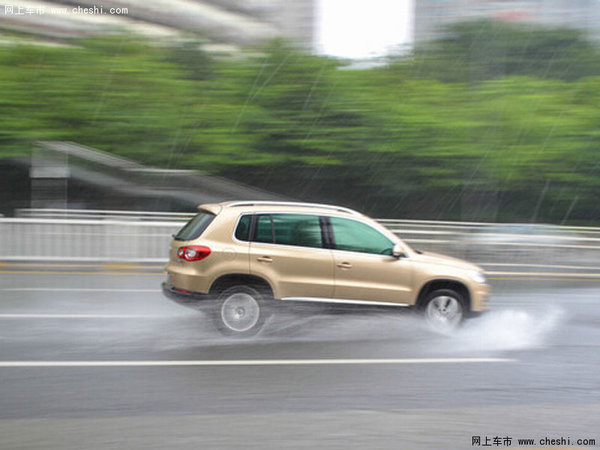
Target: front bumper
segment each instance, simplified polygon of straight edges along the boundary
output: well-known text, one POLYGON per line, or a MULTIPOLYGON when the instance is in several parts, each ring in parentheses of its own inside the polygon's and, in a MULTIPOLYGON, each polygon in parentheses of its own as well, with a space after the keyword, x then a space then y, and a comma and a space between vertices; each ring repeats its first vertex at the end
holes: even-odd
POLYGON ((490 286, 487 284, 479 284, 476 288, 472 293, 471 306, 472 312, 483 312, 488 310, 490 306, 490 286))

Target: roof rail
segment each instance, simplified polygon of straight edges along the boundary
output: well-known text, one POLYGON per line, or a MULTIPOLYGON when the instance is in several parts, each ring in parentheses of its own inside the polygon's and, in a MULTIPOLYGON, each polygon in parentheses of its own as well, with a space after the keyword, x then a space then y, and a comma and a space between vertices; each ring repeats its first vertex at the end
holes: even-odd
POLYGON ((292 206, 312 208, 330 209, 355 215, 360 215, 360 213, 356 211, 349 208, 332 205, 314 203, 292 202, 263 201, 262 201, 240 201, 236 202, 233 202, 226 205, 227 207, 246 206, 260 206, 264 205, 269 206, 292 206))

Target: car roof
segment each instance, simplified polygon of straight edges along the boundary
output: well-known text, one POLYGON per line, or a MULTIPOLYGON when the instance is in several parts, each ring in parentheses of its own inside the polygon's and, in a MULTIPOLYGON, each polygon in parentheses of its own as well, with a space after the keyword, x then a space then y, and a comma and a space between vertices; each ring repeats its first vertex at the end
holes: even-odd
POLYGON ((279 212, 306 212, 313 213, 317 212, 328 213, 334 212, 357 216, 363 215, 349 208, 333 205, 313 203, 295 202, 258 201, 230 201, 220 203, 199 205, 198 209, 208 211, 212 213, 217 214, 226 208, 243 208, 254 212, 267 211, 271 212, 275 209, 279 212))

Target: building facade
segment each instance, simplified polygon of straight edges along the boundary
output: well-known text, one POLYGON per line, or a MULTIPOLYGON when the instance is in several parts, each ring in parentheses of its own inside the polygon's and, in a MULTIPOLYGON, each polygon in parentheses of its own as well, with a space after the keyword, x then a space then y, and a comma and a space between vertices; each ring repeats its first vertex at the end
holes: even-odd
POLYGON ((561 26, 584 30, 590 39, 600 42, 600 0, 452 0, 415 0, 415 45, 443 37, 448 26, 456 22, 488 18, 495 20, 534 23, 539 25, 556 27, 561 26))

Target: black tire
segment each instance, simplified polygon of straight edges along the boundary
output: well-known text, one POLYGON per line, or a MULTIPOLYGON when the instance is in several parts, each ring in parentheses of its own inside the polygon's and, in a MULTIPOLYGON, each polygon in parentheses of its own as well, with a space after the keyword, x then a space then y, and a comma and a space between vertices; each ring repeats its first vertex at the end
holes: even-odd
POLYGON ((236 285, 225 288, 217 293, 216 301, 210 311, 213 323, 219 332, 226 336, 237 337, 243 338, 253 336, 259 332, 270 314, 270 309, 268 304, 271 297, 267 291, 254 286, 244 285, 236 285))
POLYGON ((427 294, 421 305, 421 311, 425 319, 430 327, 437 331, 445 332, 454 330, 461 325, 468 313, 468 308, 464 299, 460 294, 451 289, 438 289, 427 294))

